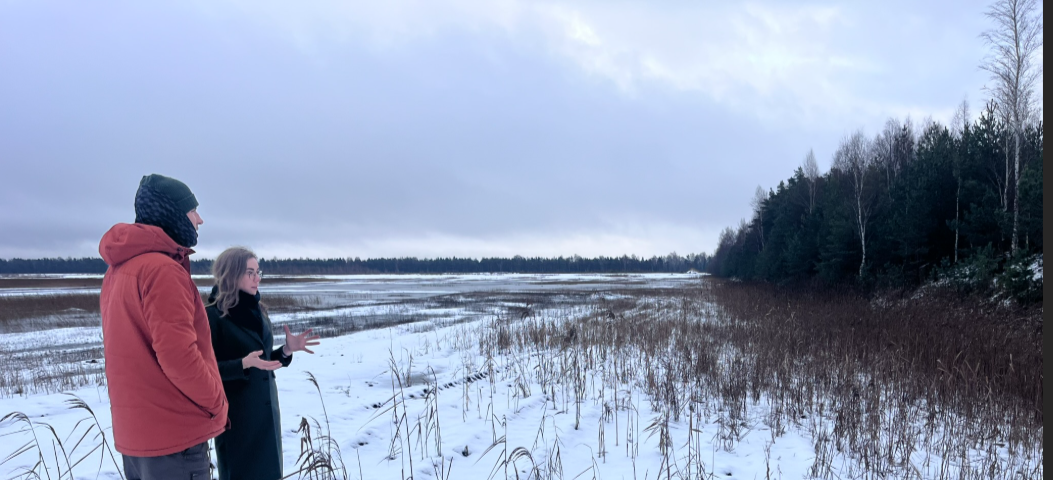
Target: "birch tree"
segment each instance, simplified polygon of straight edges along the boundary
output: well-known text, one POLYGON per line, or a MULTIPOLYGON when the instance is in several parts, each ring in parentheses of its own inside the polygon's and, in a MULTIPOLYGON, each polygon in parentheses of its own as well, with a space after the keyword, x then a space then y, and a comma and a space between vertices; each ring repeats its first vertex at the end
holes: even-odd
POLYGON ((885 171, 886 183, 890 201, 894 183, 898 176, 899 169, 902 165, 897 161, 896 143, 900 133, 901 126, 897 119, 893 118, 889 118, 886 122, 883 130, 875 141, 881 146, 878 159, 880 168, 885 171))
POLYGON ((809 214, 812 214, 814 210, 817 186, 817 182, 820 175, 818 166, 815 157, 814 152, 811 148, 803 161, 801 168, 805 178, 808 182, 809 204, 809 214))
POLYGON ((753 207, 755 215, 757 219, 757 225, 759 234, 761 250, 763 250, 765 242, 764 235, 764 225, 763 210, 765 201, 768 199, 768 194, 762 187, 758 185, 755 191, 754 197, 751 201, 751 206, 753 207))
POLYGON ((950 131, 957 145, 954 157, 954 175, 956 182, 955 215, 954 226, 955 233, 953 261, 956 265, 958 261, 960 230, 960 215, 961 193, 963 181, 963 170, 964 152, 962 151, 968 140, 966 139, 969 129, 969 119, 970 117, 969 106, 967 99, 963 99, 952 118, 950 131))
POLYGON ((892 193, 897 183, 901 171, 910 162, 913 155, 915 132, 916 128, 909 115, 903 123, 895 118, 887 119, 881 132, 874 140, 874 151, 878 168, 884 173, 890 203, 892 199, 892 193))
POLYGON ((1036 112, 1038 100, 1035 90, 1036 84, 1040 82, 1042 73, 1042 19, 1037 0, 997 0, 985 14, 994 24, 993 28, 982 33, 981 38, 990 46, 991 51, 981 65, 982 69, 990 73, 993 84, 984 88, 990 91, 1008 125, 1013 144, 1013 222, 1011 250, 1015 250, 1018 244, 1019 206, 1018 195, 1020 176, 1020 158, 1021 138, 1025 126, 1036 112))
POLYGON ((863 276, 866 260, 866 233, 869 220, 873 209, 871 181, 873 161, 871 146, 864 133, 860 130, 842 139, 834 157, 833 167, 847 175, 851 183, 854 203, 853 210, 857 236, 860 241, 862 257, 859 269, 859 277, 863 276))

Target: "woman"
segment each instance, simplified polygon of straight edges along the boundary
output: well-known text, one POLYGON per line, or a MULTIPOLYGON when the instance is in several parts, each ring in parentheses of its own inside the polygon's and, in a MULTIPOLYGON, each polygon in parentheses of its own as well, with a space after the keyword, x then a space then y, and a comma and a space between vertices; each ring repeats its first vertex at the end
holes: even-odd
POLYGON ((300 351, 314 353, 306 347, 320 344, 317 336, 310 336, 310 329, 300 335, 294 335, 285 327, 286 345, 274 349, 271 324, 260 298, 258 288, 262 275, 256 255, 244 247, 232 247, 221 253, 213 263, 212 272, 216 283, 212 290, 206 310, 211 330, 212 342, 229 407, 230 428, 215 438, 219 480, 249 479, 254 480, 279 480, 283 473, 279 407, 273 371, 291 363, 293 353, 300 351))

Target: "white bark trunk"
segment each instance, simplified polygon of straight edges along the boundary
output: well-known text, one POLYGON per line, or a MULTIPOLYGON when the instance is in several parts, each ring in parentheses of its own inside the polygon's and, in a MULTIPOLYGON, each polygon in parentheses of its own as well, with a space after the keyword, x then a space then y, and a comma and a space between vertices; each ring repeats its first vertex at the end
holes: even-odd
POLYGON ((1015 146, 1014 157, 1014 198, 1013 207, 1014 213, 1011 246, 1011 251, 1016 251, 1018 244, 1019 196, 1020 170, 1020 129, 1016 128, 1014 132, 1014 142, 1015 146))
POLYGON ((863 276, 866 258, 865 239, 865 222, 863 217, 862 202, 862 174, 859 182, 856 182, 861 186, 857 190, 857 219, 858 231, 861 242, 862 257, 859 271, 859 278, 863 276))
POLYGON ((960 212, 960 197, 961 183, 962 181, 959 173, 956 195, 956 206, 955 229, 954 258, 954 263, 957 264, 958 260, 959 238, 960 212))
POLYGON ((1010 169, 1010 162, 1009 141, 1007 136, 1005 143, 1005 169, 1004 184, 1001 199, 1003 210, 1004 212, 1008 212, 1009 200, 1010 169))

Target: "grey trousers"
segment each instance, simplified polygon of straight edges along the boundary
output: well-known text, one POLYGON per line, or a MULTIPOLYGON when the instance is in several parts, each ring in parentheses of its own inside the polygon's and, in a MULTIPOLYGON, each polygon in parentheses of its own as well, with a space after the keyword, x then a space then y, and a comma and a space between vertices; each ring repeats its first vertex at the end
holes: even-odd
POLYGON ((168 455, 156 457, 147 457, 123 456, 123 462, 126 480, 206 480, 211 479, 210 469, 211 463, 209 454, 208 441, 191 447, 183 451, 168 455))

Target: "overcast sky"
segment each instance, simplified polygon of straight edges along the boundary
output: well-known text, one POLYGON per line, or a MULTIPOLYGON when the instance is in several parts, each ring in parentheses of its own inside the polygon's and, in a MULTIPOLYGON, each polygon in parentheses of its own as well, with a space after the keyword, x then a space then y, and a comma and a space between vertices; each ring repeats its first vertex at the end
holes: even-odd
POLYGON ((204 221, 197 250, 209 258, 231 244, 247 245, 264 257, 656 255, 713 252, 720 230, 750 215, 749 201, 758 185, 768 189, 790 176, 811 147, 825 172, 840 138, 858 128, 873 136, 888 117, 947 120, 964 97, 979 111, 986 99, 987 75, 977 68, 987 50, 978 35, 990 25, 983 15, 989 1, 787 2, 592 1, 564 2, 501 0, 270 1, 266 0, 138 1, 0 0, 0 257, 96 256, 99 238, 112 224, 134 220, 133 197, 141 176, 156 172, 183 180, 196 193, 204 221))

